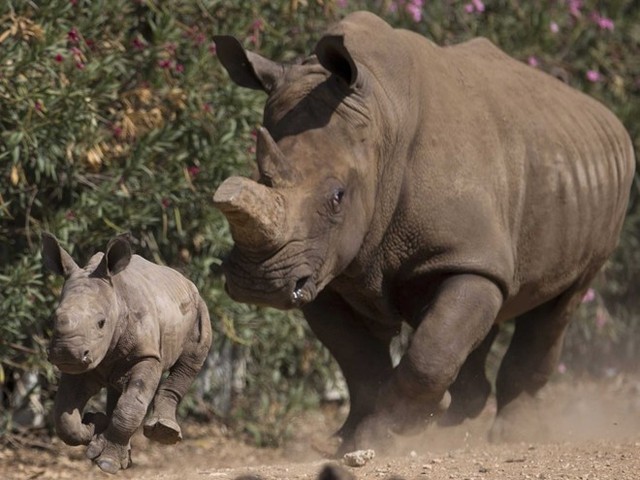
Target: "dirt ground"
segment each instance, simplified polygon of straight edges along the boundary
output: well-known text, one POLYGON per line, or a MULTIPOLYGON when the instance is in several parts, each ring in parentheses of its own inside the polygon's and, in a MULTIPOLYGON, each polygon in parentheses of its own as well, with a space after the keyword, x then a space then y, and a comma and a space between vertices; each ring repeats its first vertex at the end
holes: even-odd
MULTIPOLYGON (((640 378, 620 376, 597 382, 558 382, 548 386, 543 396, 544 420, 550 428, 546 438, 511 444, 490 444, 486 438, 496 407, 491 402, 479 418, 454 428, 431 427, 423 434, 404 440, 396 456, 384 458, 377 456, 362 467, 348 467, 327 459, 320 452, 328 446, 326 438, 338 426, 345 411, 331 408, 306 414, 295 420, 295 435, 284 447, 277 449, 255 448, 233 437, 220 426, 189 424, 183 425, 184 441, 172 448, 152 444, 139 434, 133 440, 133 466, 112 478, 145 480, 152 479, 182 480, 209 479, 314 479, 327 464, 340 465, 342 479, 424 479, 433 480, 602 479, 623 480, 640 479, 640 378)), ((84 447, 69 447, 55 439, 30 447, 0 449, 0 479, 13 480, 42 479, 103 479, 108 476, 84 458, 84 447)), ((322 480, 336 479, 325 472, 322 480)))

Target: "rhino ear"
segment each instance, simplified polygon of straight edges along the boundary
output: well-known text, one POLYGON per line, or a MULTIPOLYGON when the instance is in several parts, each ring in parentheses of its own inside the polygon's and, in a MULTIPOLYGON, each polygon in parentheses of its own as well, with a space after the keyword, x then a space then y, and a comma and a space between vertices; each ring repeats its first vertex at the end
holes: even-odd
POLYGON ((129 265, 132 254, 130 243, 130 234, 126 233, 117 236, 110 240, 107 246, 103 257, 93 274, 102 277, 112 277, 125 269, 129 265))
POLYGON ((354 87, 358 78, 358 68, 352 56, 344 44, 344 35, 327 35, 320 39, 315 48, 315 53, 321 65, 330 72, 343 79, 350 87, 354 87))
POLYGON ((246 51, 238 40, 234 36, 219 35, 213 37, 216 47, 216 54, 233 81, 237 84, 243 87, 263 90, 268 93, 272 92, 283 77, 285 72, 285 66, 267 59, 255 53, 246 51))
POLYGON ((42 258, 45 268, 51 272, 68 278, 71 272, 79 268, 78 266, 68 253, 60 246, 57 239, 51 234, 47 232, 42 232, 42 258))

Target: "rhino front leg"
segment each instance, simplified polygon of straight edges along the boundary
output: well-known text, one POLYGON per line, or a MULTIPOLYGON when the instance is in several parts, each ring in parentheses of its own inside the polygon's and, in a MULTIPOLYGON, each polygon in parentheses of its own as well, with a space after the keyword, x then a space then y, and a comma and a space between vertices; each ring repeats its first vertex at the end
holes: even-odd
POLYGON ((92 422, 84 421, 82 415, 85 407, 90 398, 99 392, 101 385, 89 375, 73 375, 62 373, 54 403, 54 418, 56 431, 58 435, 66 444, 74 446, 81 445, 88 445, 94 435, 96 427, 92 422))
POLYGON ((499 327, 494 324, 489 333, 481 343, 468 357, 461 368, 455 380, 448 390, 451 396, 451 402, 444 415, 439 418, 438 423, 442 426, 460 425, 465 419, 477 417, 482 411, 491 392, 491 384, 486 374, 486 361, 492 345, 499 331, 499 327))
POLYGON ((315 335, 329 350, 338 363, 346 381, 350 399, 350 410, 346 421, 336 434, 343 440, 339 450, 341 454, 355 449, 354 435, 361 420, 373 412, 378 391, 392 373, 392 366, 389 348, 392 335, 375 336, 365 327, 366 322, 337 294, 325 289, 314 301, 303 308, 304 315, 315 335))
POLYGON ((141 425, 150 403, 154 395, 162 374, 161 365, 157 359, 146 359, 133 366, 129 374, 129 379, 122 393, 118 399, 107 427, 104 432, 94 436, 87 449, 86 456, 94 461, 105 472, 114 473, 129 466, 130 460, 130 438, 141 425))
POLYGON ((144 435, 148 438, 163 444, 174 444, 183 439, 180 427, 176 419, 176 411, 177 407, 197 375, 206 359, 211 344, 212 336, 210 319, 206 305, 203 300, 200 300, 198 322, 187 345, 185 345, 183 352, 171 369, 169 375, 161 383, 153 400, 152 409, 148 419, 144 425, 144 435))
POLYGON ((409 348, 390 378, 379 392, 375 411, 362 422, 356 434, 357 448, 366 448, 373 444, 381 448, 387 447, 392 438, 390 432, 402 433, 420 428, 442 411, 442 401, 470 353, 478 347, 491 329, 503 301, 503 296, 497 285, 488 279, 477 275, 467 274, 452 276, 444 280, 420 319, 409 348))

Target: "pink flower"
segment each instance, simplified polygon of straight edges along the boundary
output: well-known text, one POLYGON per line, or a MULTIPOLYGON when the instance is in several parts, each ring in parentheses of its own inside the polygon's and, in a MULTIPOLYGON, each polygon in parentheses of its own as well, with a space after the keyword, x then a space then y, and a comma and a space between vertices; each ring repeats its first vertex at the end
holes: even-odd
POLYGON ((161 203, 162 207, 166 209, 167 208, 170 206, 171 202, 169 198, 164 197, 163 199, 162 197, 161 203))
POLYGON ((171 60, 168 59, 158 60, 158 66, 163 69, 169 69, 171 66, 171 60))
POLYGON ((586 73, 586 79, 593 83, 601 81, 602 77, 602 76, 599 71, 595 70, 588 70, 586 73))
POLYGON ((595 323, 597 328, 601 329, 605 326, 609 319, 608 316, 604 310, 604 309, 599 308, 596 313, 595 323))
POLYGON ((346 8, 348 3, 348 1, 346 0, 337 0, 336 3, 336 5, 340 8, 346 8))
POLYGON ((532 67, 538 67, 539 63, 538 59, 534 56, 533 55, 528 57, 528 64, 532 67))
POLYGON ((465 12, 470 14, 471 13, 478 12, 476 13, 481 13, 485 11, 485 7, 484 3, 480 0, 471 0, 471 2, 465 5, 464 8, 465 12))
POLYGON ((591 14, 591 18, 598 26, 602 30, 606 30, 613 31, 615 27, 614 21, 609 18, 601 16, 599 13, 595 12, 591 14))
POLYGON ((78 31, 75 26, 67 33, 67 36, 68 40, 72 43, 78 43, 80 39, 80 36, 78 31))
POLYGON ((200 172, 200 167, 196 166, 190 166, 186 168, 189 175, 191 178, 195 178, 200 172))
POLYGON ((138 36, 132 40, 132 46, 137 50, 144 50, 146 47, 146 43, 143 39, 138 36))
POLYGON ((208 47, 209 52, 213 55, 216 55, 217 49, 216 44, 213 42, 211 42, 208 47))
POLYGON ((118 139, 119 138, 122 136, 123 130, 121 126, 117 125, 113 125, 112 128, 112 132, 114 137, 118 139))
POLYGON ((410 2, 406 5, 405 9, 411 16, 415 23, 419 23, 422 19, 422 8, 424 1, 422 0, 410 0, 410 2))
POLYGON ((582 303, 589 303, 595 300, 596 297, 595 290, 591 288, 589 288, 585 293, 582 299, 582 303))
POLYGON ((477 12, 484 12, 485 8, 485 7, 484 3, 480 0, 471 0, 471 1, 475 8, 477 12))
POLYGON ((568 0, 568 3, 570 14, 576 18, 581 16, 582 0, 568 0))
POLYGON ((551 21, 549 27, 551 32, 555 34, 559 32, 559 26, 555 21, 551 21))
POLYGON ((202 108, 205 113, 210 113, 212 112, 212 108, 211 104, 207 103, 205 103, 202 108))
POLYGON ((177 47, 175 43, 171 42, 167 42, 163 47, 165 51, 171 55, 174 55, 177 49, 177 47))
POLYGON ((59 53, 55 55, 54 60, 58 63, 62 63, 64 60, 64 56, 61 54, 59 53))
POLYGON ((85 64, 83 62, 79 61, 78 60, 75 64, 76 68, 79 70, 83 70, 85 68, 85 64))
POLYGON ((41 112, 43 109, 43 104, 39 101, 35 101, 34 106, 35 110, 41 112))
POLYGON ((184 65, 180 63, 176 63, 174 66, 174 71, 177 73, 183 73, 184 71, 184 65))
POLYGON ((563 363, 559 363, 557 369, 559 374, 564 374, 567 372, 567 368, 565 364, 563 363))

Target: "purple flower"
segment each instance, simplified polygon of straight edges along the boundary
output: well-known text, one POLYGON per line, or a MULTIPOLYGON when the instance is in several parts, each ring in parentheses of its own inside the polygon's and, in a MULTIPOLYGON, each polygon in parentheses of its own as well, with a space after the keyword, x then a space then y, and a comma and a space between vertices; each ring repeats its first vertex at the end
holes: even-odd
POLYGON ((593 83, 601 81, 602 77, 602 76, 599 71, 595 70, 588 70, 586 73, 586 79, 593 83))
POLYGON ((534 56, 532 55, 528 57, 527 63, 532 67, 538 67, 539 63, 538 59, 534 56))
POLYGON ((551 21, 549 27, 551 32, 555 34, 559 32, 559 26, 555 21, 551 21))
POLYGON ((43 109, 43 104, 39 101, 35 101, 34 106, 35 110, 39 112, 41 112, 43 109))

